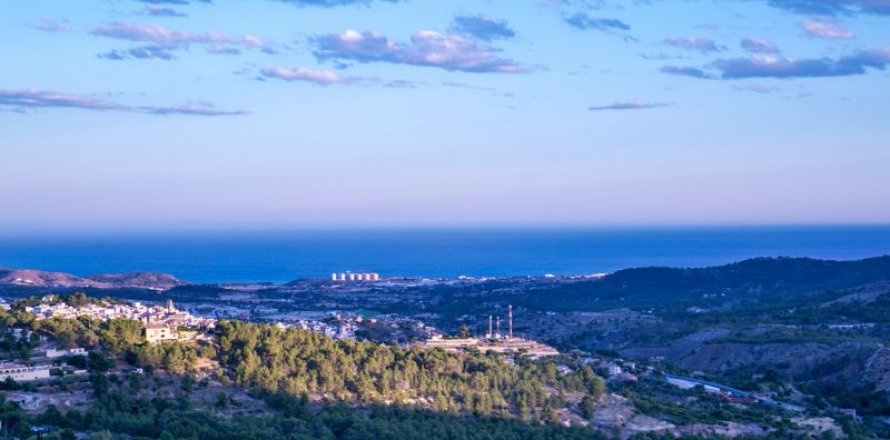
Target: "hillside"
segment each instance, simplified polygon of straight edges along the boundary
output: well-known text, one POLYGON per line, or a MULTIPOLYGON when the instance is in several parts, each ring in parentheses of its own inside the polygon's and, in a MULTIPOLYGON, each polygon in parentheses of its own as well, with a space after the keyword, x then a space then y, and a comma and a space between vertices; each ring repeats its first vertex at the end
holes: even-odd
POLYGON ((583 310, 589 307, 601 308, 615 301, 623 302, 629 306, 686 305, 691 301, 704 301, 710 304, 716 303, 785 300, 804 294, 846 289, 877 282, 890 280, 890 255, 854 261, 835 261, 804 258, 758 258, 721 266, 702 268, 678 268, 656 267, 621 270, 600 279, 559 285, 543 290, 525 299, 529 305, 544 308, 568 310, 583 310))
POLYGON ((157 290, 167 290, 171 288, 188 284, 168 274, 144 272, 121 274, 106 274, 94 275, 83 278, 65 273, 34 270, 20 270, 0 268, 0 285, 51 288, 82 288, 105 289, 118 289, 123 288, 157 290))

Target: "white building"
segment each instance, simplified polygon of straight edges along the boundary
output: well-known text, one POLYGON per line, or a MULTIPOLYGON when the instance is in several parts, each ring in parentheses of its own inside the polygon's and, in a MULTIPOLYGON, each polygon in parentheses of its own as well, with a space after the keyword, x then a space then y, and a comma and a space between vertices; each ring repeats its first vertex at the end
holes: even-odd
POLYGON ((87 356, 87 351, 83 348, 73 348, 69 349, 65 349, 61 350, 49 349, 46 352, 46 357, 51 359, 56 358, 67 356, 87 356))
POLYGON ((367 282, 380 281, 380 275, 377 273, 364 272, 360 273, 344 272, 339 274, 333 273, 331 277, 331 281, 344 281, 363 282, 367 282))
POLYGON ((6 380, 7 378, 11 378, 16 381, 28 381, 44 379, 48 379, 50 376, 50 370, 49 366, 28 366, 10 363, 11 364, 0 364, 0 380, 6 380))
POLYGON ((176 341, 179 337, 177 329, 172 329, 165 324, 147 324, 144 329, 144 334, 147 341, 152 344, 155 344, 166 341, 176 341))

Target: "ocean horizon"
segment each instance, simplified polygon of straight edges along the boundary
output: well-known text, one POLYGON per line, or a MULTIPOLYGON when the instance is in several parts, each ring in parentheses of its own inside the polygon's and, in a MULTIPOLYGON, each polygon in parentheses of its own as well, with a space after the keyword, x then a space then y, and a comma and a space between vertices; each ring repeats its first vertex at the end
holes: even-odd
POLYGON ((384 277, 406 276, 440 278, 467 276, 575 275, 613 272, 624 268, 655 266, 698 267, 724 264, 756 257, 806 257, 823 259, 852 260, 890 254, 890 225, 870 226, 677 227, 645 228, 550 229, 540 228, 335 230, 166 232, 87 232, 47 234, 0 235, 0 267, 65 272, 80 276, 103 273, 139 272, 144 271, 169 273, 181 279, 196 283, 285 282, 302 278, 328 278, 332 272, 373 271, 384 277))

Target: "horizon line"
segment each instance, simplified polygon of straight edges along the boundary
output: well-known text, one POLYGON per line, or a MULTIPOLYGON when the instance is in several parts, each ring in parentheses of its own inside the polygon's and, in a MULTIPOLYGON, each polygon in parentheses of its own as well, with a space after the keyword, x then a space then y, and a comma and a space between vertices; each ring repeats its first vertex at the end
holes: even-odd
POLYGON ((377 231, 484 231, 561 230, 571 231, 600 230, 641 230, 718 229, 814 228, 863 228, 874 227, 879 228, 890 227, 890 221, 868 222, 802 222, 677 222, 655 223, 618 222, 600 223, 485 223, 473 224, 469 223, 447 224, 421 223, 409 224, 291 224, 269 223, 148 223, 86 224, 5 224, 0 223, 0 237, 12 232, 44 233, 93 232, 274 232, 377 231))

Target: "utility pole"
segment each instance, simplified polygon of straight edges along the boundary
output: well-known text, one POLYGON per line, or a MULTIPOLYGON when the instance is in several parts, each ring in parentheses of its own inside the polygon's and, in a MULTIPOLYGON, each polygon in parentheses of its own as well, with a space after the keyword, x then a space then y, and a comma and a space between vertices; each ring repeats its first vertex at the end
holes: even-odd
POLYGON ((513 312, 512 305, 508 305, 508 339, 512 339, 513 337, 513 312))

